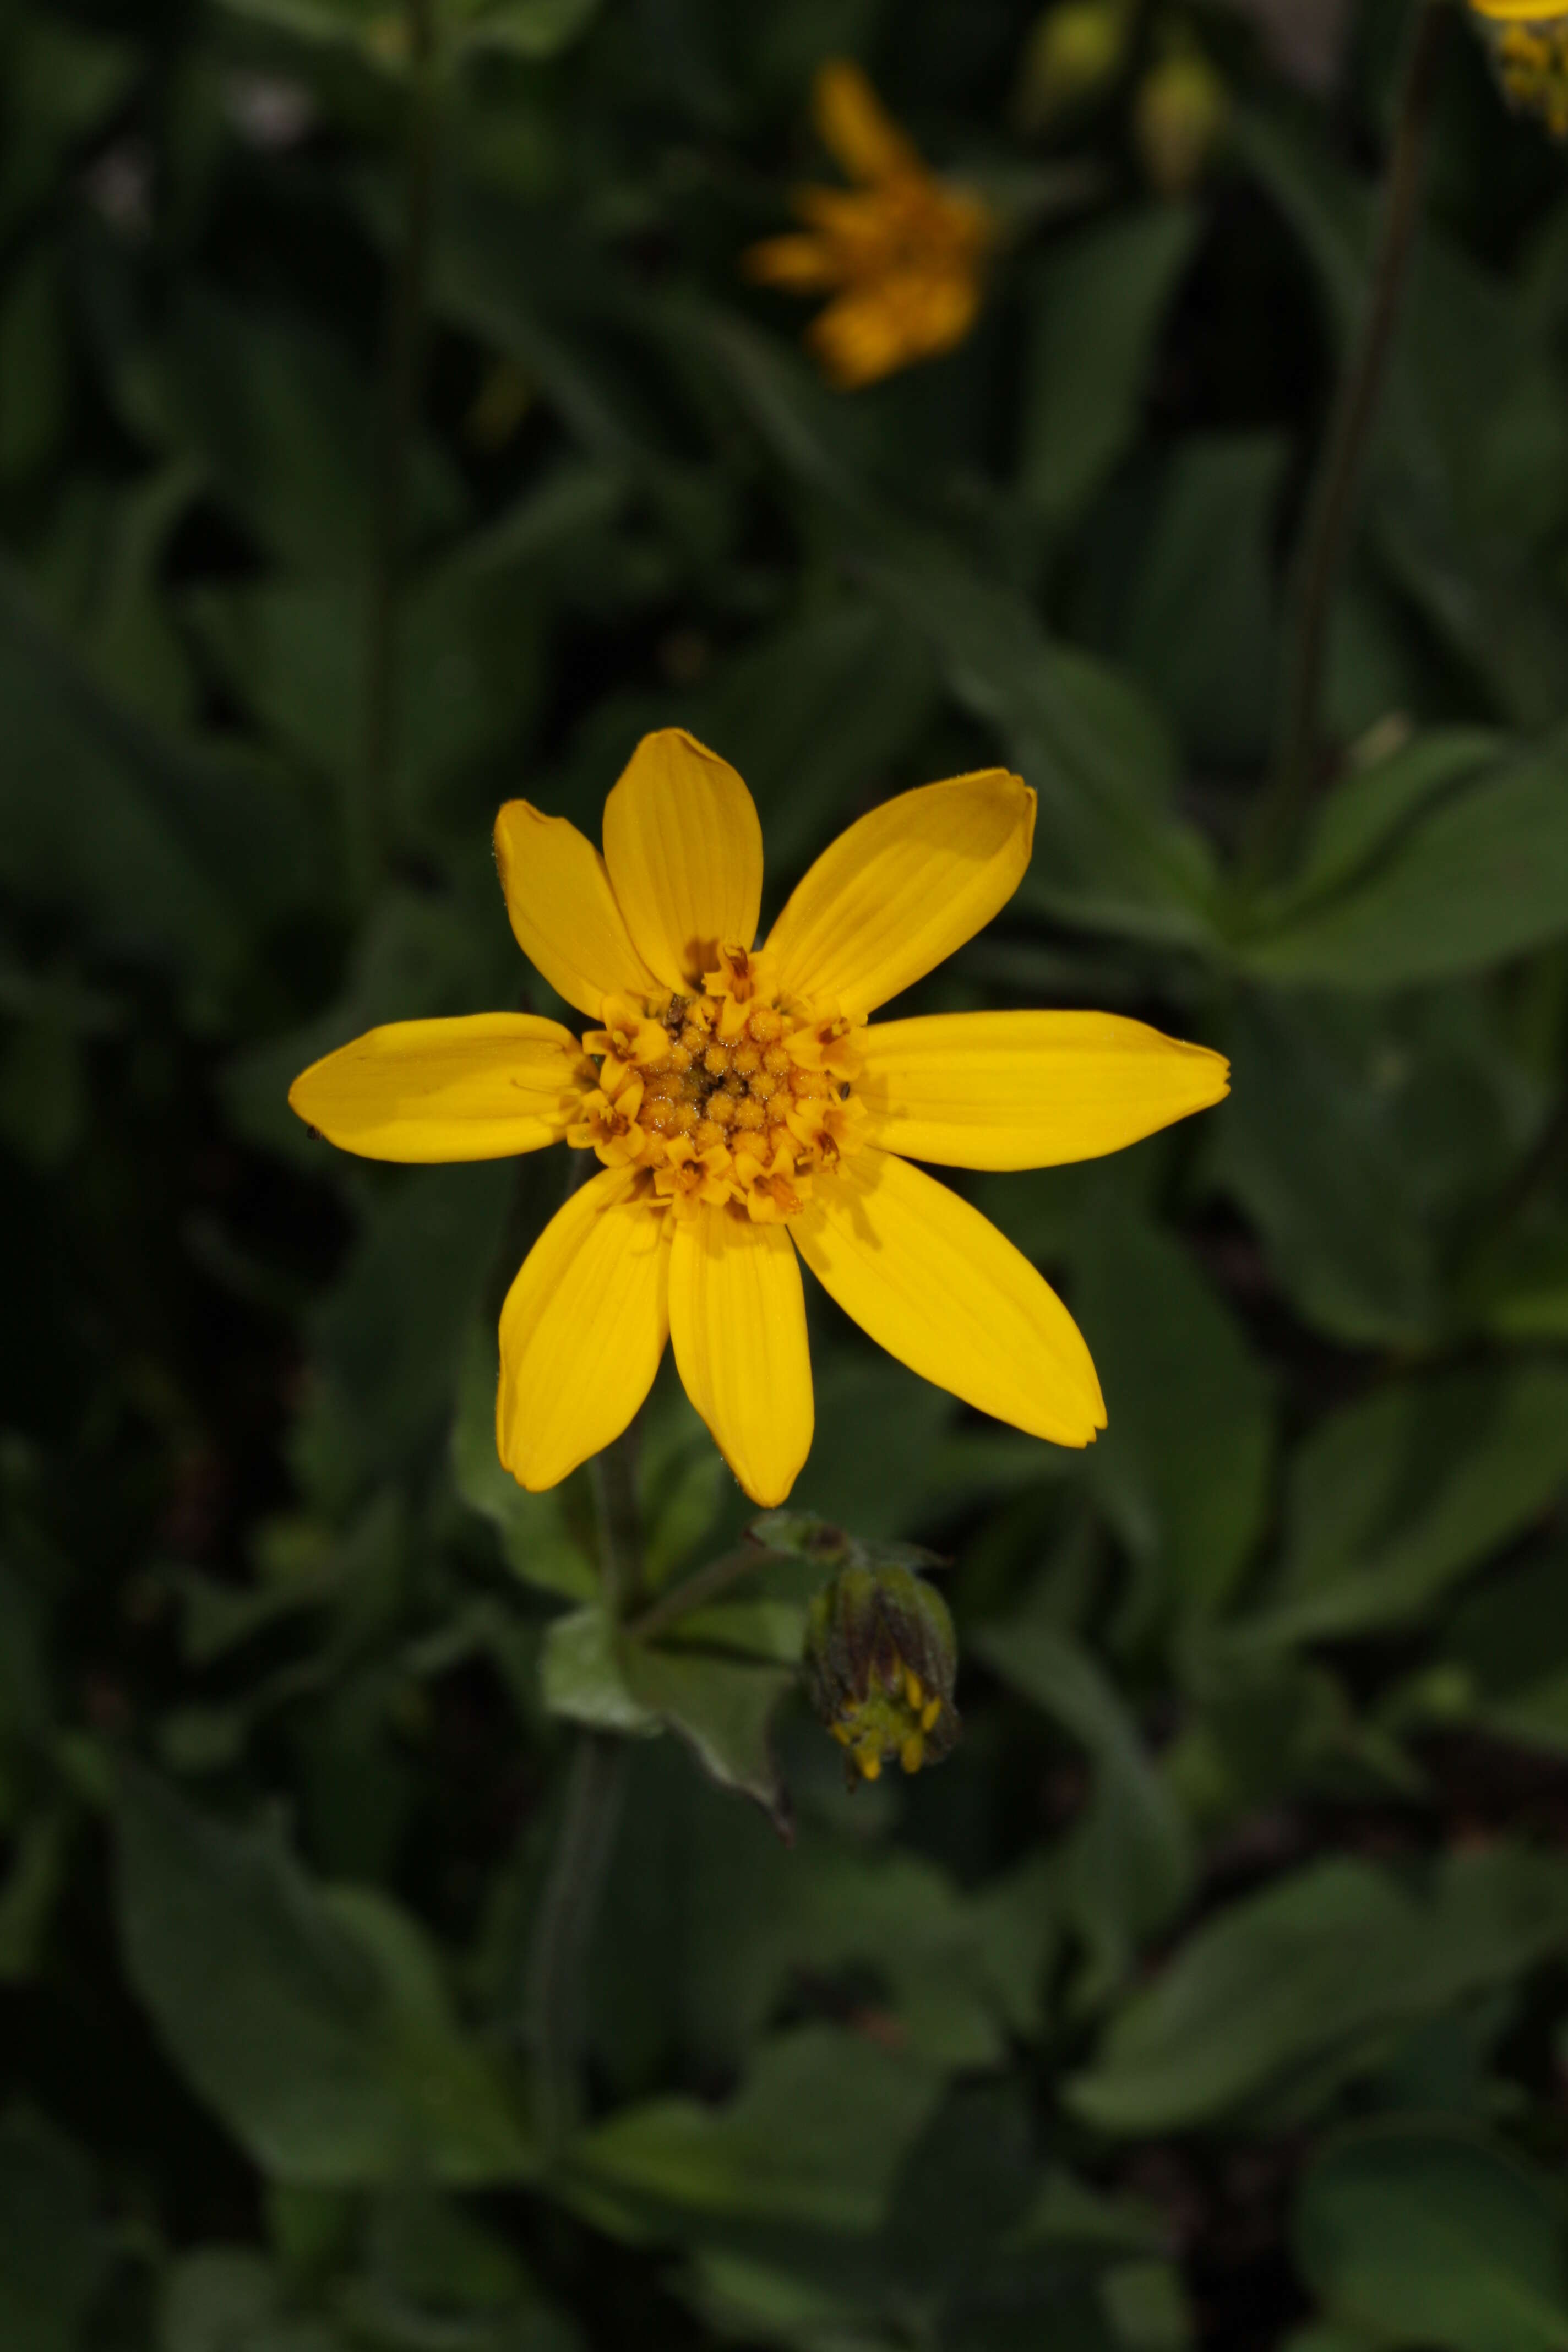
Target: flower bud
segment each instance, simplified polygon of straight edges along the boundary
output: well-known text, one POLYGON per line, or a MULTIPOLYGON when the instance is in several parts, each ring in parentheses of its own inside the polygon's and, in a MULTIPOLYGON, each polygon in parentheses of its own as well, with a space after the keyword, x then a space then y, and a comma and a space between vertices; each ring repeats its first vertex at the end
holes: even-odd
POLYGON ((960 1718, 952 1700, 958 1657, 951 1616, 940 1594, 921 1577, 904 1565, 847 1565, 812 1601, 806 1643, 808 1686, 814 1706, 833 1737, 846 1748, 852 1786, 856 1774, 873 1781, 894 1758, 909 1774, 947 1755, 959 1737, 960 1718))
POLYGON ((1216 70, 1197 48, 1184 47, 1172 50, 1142 77, 1133 99, 1131 125, 1134 142, 1149 182, 1161 195, 1174 198, 1187 194, 1198 183, 1226 123, 1229 109, 1228 91, 1216 70))
POLYGON ((1060 0, 1037 20, 1024 52, 1014 110, 1018 128, 1026 133, 1041 131, 1108 88, 1121 70, 1127 52, 1131 16, 1120 0, 1060 0))

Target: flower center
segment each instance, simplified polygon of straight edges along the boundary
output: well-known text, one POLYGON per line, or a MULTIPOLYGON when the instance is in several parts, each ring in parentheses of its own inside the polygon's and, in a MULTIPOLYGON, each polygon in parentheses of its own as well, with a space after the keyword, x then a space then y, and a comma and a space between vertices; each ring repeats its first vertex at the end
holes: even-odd
POLYGON ((858 1149, 863 1111, 858 1095, 859 1060, 850 1023, 782 995, 765 958, 741 948, 722 947, 716 970, 703 975, 703 992, 647 999, 619 996, 605 1000, 602 1028, 586 1033, 583 1041, 596 1078, 566 1137, 570 1145, 594 1150, 605 1166, 636 1168, 642 1178, 637 1195, 652 1210, 690 1213, 702 1205, 742 1208, 759 1223, 790 1217, 809 1199, 813 1176, 858 1149))

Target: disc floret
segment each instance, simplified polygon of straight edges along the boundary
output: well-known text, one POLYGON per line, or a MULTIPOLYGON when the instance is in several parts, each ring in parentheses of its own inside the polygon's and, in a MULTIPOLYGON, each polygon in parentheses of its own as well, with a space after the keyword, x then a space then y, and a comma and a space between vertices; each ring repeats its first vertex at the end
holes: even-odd
POLYGON ((766 956, 726 943, 697 992, 646 999, 619 995, 605 999, 601 1026, 583 1036, 595 1079, 566 1137, 570 1145, 594 1150, 606 1167, 635 1169, 642 1179, 637 1197, 653 1210, 688 1215, 705 1206, 732 1206, 760 1223, 792 1217, 809 1201, 814 1177, 859 1149, 865 1115, 858 1092, 861 1066, 853 1024, 836 1013, 785 997, 766 956))

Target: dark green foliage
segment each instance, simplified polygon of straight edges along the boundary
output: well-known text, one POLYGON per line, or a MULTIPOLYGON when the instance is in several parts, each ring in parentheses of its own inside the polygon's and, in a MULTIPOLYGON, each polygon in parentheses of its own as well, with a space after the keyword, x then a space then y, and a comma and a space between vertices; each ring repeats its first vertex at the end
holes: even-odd
POLYGON ((364 826, 371 589, 411 92, 400 0, 0 0, 0 2352, 599 2352, 729 2344, 797 2352, 1549 2352, 1568 2346, 1568 209, 1560 152, 1497 101, 1468 26, 1449 28, 1424 225, 1331 635, 1324 768, 1288 867, 1260 873, 1247 848, 1274 731, 1306 481, 1362 294, 1401 11, 1364 0, 1326 93, 1289 88, 1247 17, 1171 1, 1137 16, 1123 79, 1049 138, 1020 129, 1017 80, 1036 0, 439 0, 421 399, 405 446, 389 753, 364 826), (812 1302, 817 1440, 787 1508, 756 1523, 667 1366, 637 1428, 636 1591, 606 1590, 592 1475, 530 1496, 495 1458, 496 1314, 516 1264, 562 1199, 565 1153, 460 1169, 382 1169, 311 1139, 284 1099, 301 1066, 380 1022, 556 1003, 514 952, 489 849, 495 806, 518 793, 588 827, 641 732, 684 725, 747 776, 768 835, 768 914, 838 828, 893 790, 1005 761, 1040 795, 1036 857, 1012 907, 909 1007, 1104 1006, 1227 1052, 1230 1101, 1111 1162, 955 1181, 1060 1286, 1094 1349, 1110 1426, 1083 1456, 977 1420, 812 1302), (857 55, 936 164, 973 174, 1009 222, 976 333, 955 353, 850 397, 828 392, 798 345, 806 307, 746 286, 738 257, 826 167, 808 126, 813 68, 857 55), (952 1712, 942 1603, 955 1625, 963 1738, 936 1769, 856 1786, 799 1692, 814 1595, 831 1714, 894 1652, 952 1712), (1232 86, 1232 125, 1206 183, 1166 202, 1139 177, 1128 93, 1178 18, 1232 86), (607 1769, 577 1885, 556 1883, 577 1749, 607 1769), (542 2063, 540 2015, 573 2015, 565 2067, 542 2063))

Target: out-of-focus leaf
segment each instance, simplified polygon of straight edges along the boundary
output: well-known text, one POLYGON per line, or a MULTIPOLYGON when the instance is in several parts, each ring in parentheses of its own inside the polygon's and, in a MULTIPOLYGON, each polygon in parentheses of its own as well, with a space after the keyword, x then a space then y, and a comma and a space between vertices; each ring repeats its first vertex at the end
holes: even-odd
MULTIPOLYGON (((1457 655, 1484 677, 1504 715, 1522 726, 1540 727, 1560 714, 1568 630, 1560 604, 1514 549, 1477 526, 1474 482, 1500 404, 1533 362, 1524 316, 1510 305, 1504 286, 1430 221, 1416 256, 1370 457, 1371 521, 1384 557, 1403 588, 1457 655)), ((1357 329, 1373 229, 1373 190, 1321 142, 1309 140, 1282 107, 1238 107, 1233 124, 1237 151, 1282 210, 1320 277, 1331 322, 1342 346, 1357 329)))
POLYGON ((1293 1466, 1287 1507, 1283 1565, 1277 1598, 1248 1631, 1268 1640, 1320 1638, 1407 1621, 1450 1583, 1544 1516, 1568 1483, 1568 1373, 1554 1365, 1525 1363, 1398 1382, 1330 1418, 1302 1447, 1293 1466))
POLYGON ((541 59, 555 55, 584 31, 598 9, 599 0, 449 0, 457 35, 464 47, 490 48, 525 59, 541 59))
POLYGON ((1502 1575, 1489 1577, 1462 1599, 1441 1642, 1442 1663, 1433 1670, 1436 1691, 1460 1722, 1474 1721, 1512 1741, 1560 1754, 1568 1753, 1568 1566, 1559 1549, 1502 1575))
POLYGON ((506 924, 490 858, 481 850, 479 858, 435 889, 389 891, 370 912, 358 934, 342 996, 304 1024, 237 1055, 224 1073, 223 1089, 228 1114, 241 1133, 305 1170, 323 1174, 333 1166, 329 1150, 288 1106, 292 1080, 312 1062, 375 1026, 396 1020, 455 1015, 513 1004, 523 968, 506 924))
POLYGON ((820 612, 809 613, 721 669, 691 697, 689 727, 724 753, 743 775, 763 815, 771 887, 776 898, 792 869, 826 839, 878 779, 900 767, 931 720, 939 696, 925 640, 868 600, 837 599, 820 612))
POLYGON ((1508 752, 1508 738, 1481 729, 1451 727, 1426 730, 1370 767, 1353 768, 1334 784, 1321 801, 1298 870, 1271 903, 1276 919, 1288 923, 1300 912, 1357 886, 1398 847, 1404 835, 1430 807, 1496 765, 1508 752))
POLYGON ((70 373, 60 257, 55 247, 41 241, 16 269, 0 299, 0 480, 9 484, 25 478, 43 466, 55 450, 68 420, 70 373))
POLYGON ((1334 2320, 1366 2330, 1379 2341, 1439 2347, 1439 2352, 1551 2352, 1568 2345, 1568 2251, 1563 2208, 1552 2184, 1480 2136, 1434 2121, 1400 2118, 1368 2124, 1331 2142, 1309 2168, 1300 2185, 1292 2229, 1296 2256, 1305 2278, 1334 2320))
POLYGON ((1147 539, 1142 547, 1120 640, 1121 652, 1144 685, 1154 692, 1201 757, 1239 763, 1258 758, 1268 745, 1278 657, 1272 539, 1286 450, 1278 434, 1243 434, 1195 436, 1173 453, 1147 539))
POLYGON ((1086 1460, 1090 1482, 1131 1550, 1146 1564, 1152 1606, 1193 1615, 1222 1606, 1244 1571, 1267 1507, 1272 1446, 1270 1406, 1259 1367, 1230 1314, 1180 1246, 1152 1224, 1119 1211, 1108 1188, 1108 1213, 1091 1218, 1077 1255, 1074 1307, 1089 1342, 1106 1398, 1109 1424, 1086 1460))
POLYGON ((466 2185, 518 2179, 529 2168, 530 2150, 493 2078, 449 2016, 430 1957, 412 1922, 366 1890, 328 1895, 310 1884, 275 1837, 238 1832, 192 1811, 147 1773, 125 1770, 118 1801, 120 1929, 127 1969, 173 2059, 262 2168, 284 2179, 328 2186, 352 2186, 412 2172, 466 2185))
POLYGON ((1168 1788, 1144 1751, 1136 1727, 1117 1694, 1089 1655, 1057 1629, 1037 1619, 1025 1618, 983 1631, 973 1645, 998 1675, 1051 1715, 1088 1752, 1095 1768, 1094 1795, 1074 1832, 1063 1864, 1068 1905, 1089 1944, 1092 1973, 1081 1997, 1100 1998, 1131 1969, 1139 1940, 1167 1921, 1189 1890, 1193 1863, 1190 1836, 1168 1788))
POLYGON ((1173 204, 1139 208, 1075 233, 1054 245, 1030 287, 1031 350, 1019 474, 1022 493, 1053 532, 1068 527, 1084 511, 1134 438, 1157 336, 1197 240, 1201 221, 1194 207, 1173 204))
POLYGON ((159 2317, 159 2352, 341 2352, 345 2340, 326 2319, 289 2311, 287 2294, 271 2264, 252 2249, 213 2245, 184 2256, 174 2264, 164 2285, 159 2317))
POLYGON ((721 2235, 726 2225, 769 2224, 848 2237, 869 2234, 883 2221, 900 2165, 935 2108, 942 2078, 929 2067, 860 2036, 814 2025, 775 2038, 760 2054, 737 2097, 721 2109, 681 2097, 622 2109, 575 2143, 568 2185, 592 2215, 650 2231, 681 2222, 721 2235))
MULTIPOLYGON (((324 1372, 361 1463, 370 1471, 395 1469, 420 1446, 429 1447, 445 1437, 465 1341, 499 1242, 512 1173, 505 1161, 451 1168, 421 1168, 406 1171, 366 1221, 345 1271, 319 1311, 315 1328, 324 1372)), ((353 1461, 344 1464, 345 1482, 353 1474, 353 1461)))
POLYGON ((137 69, 137 55, 130 41, 111 39, 42 9, 9 11, 0 26, 5 70, 0 84, 0 233, 7 235, 16 219, 47 194, 71 154, 121 102, 137 69))
POLYGON ((1441 1865, 1431 1899, 1415 1901, 1389 1873, 1342 1859, 1313 1864, 1232 1905, 1185 1940, 1161 1973, 1116 2013, 1092 2066, 1072 2082, 1067 2095, 1077 2112, 1104 2130, 1136 2134, 1183 2128, 1215 2116, 1266 2108, 1277 2120, 1309 2113, 1344 2080, 1367 2068, 1413 2019, 1435 2015, 1470 1990, 1506 1979, 1551 1951, 1568 1920, 1568 1874, 1555 1862, 1500 1847, 1484 1854, 1451 1856, 1441 1865))
POLYGON ((1439 1314, 1435 1241, 1413 1189, 1397 1134, 1394 1085, 1407 1065, 1376 1037, 1339 1025, 1310 1000, 1247 994, 1236 1003, 1226 1040, 1232 1065, 1231 1097, 1213 1119, 1211 1144, 1215 1172, 1259 1227, 1283 1286, 1302 1315, 1337 1335, 1357 1342, 1419 1340, 1430 1332, 1439 1314))
POLYGON ((679 2002, 684 2042, 704 2070, 731 2069, 742 2063, 794 1984, 840 1979, 862 1985, 866 2014, 889 2042, 945 2069, 993 2067, 1003 2054, 1003 2024, 1037 1990, 1052 1927, 1048 1890, 1001 1880, 970 1899, 933 1863, 910 1852, 868 1853, 807 1824, 797 1845, 787 1851, 750 1810, 731 1805, 716 1815, 712 1801, 693 1808, 677 1880, 681 1903, 679 2002))
POLYGON ((209 984, 233 976, 258 926, 281 915, 305 894, 309 837, 297 804, 264 768, 174 741, 115 702, 43 623, 14 573, 0 570, 0 698, 7 716, 0 761, 0 878, 19 894, 70 909, 121 950, 159 959, 209 984))
POLYGON ((94 2215, 94 2187, 89 2166, 78 2149, 51 2126, 21 2105, 10 2105, 0 2117, 0 2337, 9 2352, 78 2352, 83 2322, 103 2272, 108 2249, 94 2215))
MULTIPOLYGON (((374 395, 345 346, 284 312, 253 310, 226 293, 195 286, 187 290, 175 323, 174 346, 184 422, 208 466, 217 492, 263 549, 301 570, 363 577, 372 541, 374 436, 366 430, 374 395)), ((429 441, 417 443, 413 480, 420 524, 451 524, 461 514, 464 496, 450 463, 429 441)))
POLYGON ((1386 844, 1383 856, 1332 895, 1319 896, 1279 928, 1249 940, 1244 952, 1249 969, 1274 981, 1384 990, 1475 971, 1540 946, 1568 930, 1568 748, 1560 739, 1533 755, 1453 781, 1439 797, 1435 775, 1414 787, 1426 803, 1386 844))
POLYGON ((997 730, 1014 764, 1040 794, 1035 859, 1020 899, 1089 927, 1197 946, 1208 941, 1212 866, 1206 845, 1173 807, 1174 754, 1156 718, 1129 681, 1081 652, 1047 639, 1025 599, 977 572, 939 537, 876 509, 846 474, 838 450, 819 433, 813 392, 762 339, 734 321, 707 321, 707 340, 729 380, 792 477, 824 505, 847 571, 932 644, 955 698, 997 730))

